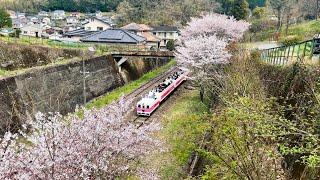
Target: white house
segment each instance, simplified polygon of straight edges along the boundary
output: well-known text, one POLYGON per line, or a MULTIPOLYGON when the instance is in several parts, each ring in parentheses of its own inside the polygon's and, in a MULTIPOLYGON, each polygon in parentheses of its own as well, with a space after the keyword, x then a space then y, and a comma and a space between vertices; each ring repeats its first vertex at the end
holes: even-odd
POLYGON ((26 14, 24 13, 22 13, 18 12, 16 16, 18 17, 16 18, 22 19, 26 18, 26 14))
POLYGON ((111 26, 111 25, 104 21, 96 18, 91 18, 88 20, 90 21, 85 24, 84 25, 85 30, 88 31, 102 31, 113 28, 111 26))
POLYGON ((22 19, 14 18, 16 19, 12 19, 12 27, 15 29, 21 29, 24 25, 28 24, 27 23, 26 19, 22 19))
POLYGON ((100 11, 96 11, 95 13, 95 17, 100 18, 103 16, 102 12, 100 11))
POLYGON ((179 36, 179 31, 177 27, 171 26, 156 26, 155 28, 154 26, 152 31, 154 35, 161 39, 160 47, 165 47, 168 41, 171 40, 175 41, 178 40, 179 36))
POLYGON ((70 16, 66 18, 67 25, 68 24, 75 24, 79 23, 79 19, 77 17, 73 16, 70 16))
POLYGON ((43 33, 43 29, 42 25, 36 24, 32 24, 34 25, 28 25, 21 28, 21 35, 35 37, 41 37, 43 33))
POLYGON ((42 23, 47 25, 51 24, 51 22, 50 18, 46 17, 45 16, 42 20, 42 23))
POLYGON ((39 17, 49 17, 49 13, 45 11, 40 11, 38 14, 39 17))
POLYGON ((55 10, 52 15, 52 19, 58 20, 62 20, 65 19, 66 15, 65 11, 61 10, 55 10))
POLYGON ((40 21, 38 17, 32 16, 27 18, 30 20, 28 21, 33 23, 36 24, 40 22, 40 21))

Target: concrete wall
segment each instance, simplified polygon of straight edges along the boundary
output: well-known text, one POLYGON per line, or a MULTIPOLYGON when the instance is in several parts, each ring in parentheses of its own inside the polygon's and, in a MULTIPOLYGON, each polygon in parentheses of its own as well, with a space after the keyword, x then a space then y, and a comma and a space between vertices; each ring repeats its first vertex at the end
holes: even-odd
MULTIPOLYGON (((0 79, 0 135, 9 128, 12 130, 17 129, 23 120, 27 119, 37 112, 58 112, 65 114, 73 111, 77 105, 82 105, 84 101, 83 90, 84 81, 83 80, 83 66, 82 61, 77 60, 66 64, 33 69, 23 74, 3 79, 0 79)), ((166 63, 169 60, 163 59, 129 59, 121 69, 128 73, 120 73, 116 63, 111 55, 85 60, 85 71, 89 73, 85 80, 86 88, 85 94, 88 101, 124 84, 124 79, 130 80, 134 80, 140 77, 146 72, 166 63)))
MULTIPOLYGON (((75 109, 76 105, 80 105, 84 103, 83 88, 84 84, 83 77, 83 66, 82 61, 76 61, 63 65, 58 65, 44 68, 34 69, 26 73, 12 77, 0 80, 0 120, 0 127, 8 127, 8 123, 14 126, 20 124, 19 121, 25 119, 32 114, 39 111, 44 112, 54 112, 58 111, 64 114, 71 112, 75 109)), ((86 79, 86 98, 89 100, 101 95, 123 84, 120 74, 114 61, 103 56, 96 58, 85 60, 85 71, 89 72, 88 76, 86 79)))

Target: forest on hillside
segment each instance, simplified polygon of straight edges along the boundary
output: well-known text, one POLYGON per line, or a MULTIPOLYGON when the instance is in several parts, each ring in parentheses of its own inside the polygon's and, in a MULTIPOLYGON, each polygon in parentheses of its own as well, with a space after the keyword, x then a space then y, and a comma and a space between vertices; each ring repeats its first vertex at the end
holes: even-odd
POLYGON ((146 23, 152 25, 160 25, 164 24, 169 25, 184 25, 193 17, 199 16, 203 12, 216 12, 234 16, 238 19, 245 19, 249 13, 249 8, 253 9, 258 6, 265 6, 265 0, 31 0, 27 1, 23 0, 0 0, 0 7, 7 9, 23 12, 32 13, 36 13, 42 10, 50 11, 57 10, 64 10, 68 12, 78 11, 83 12, 94 12, 99 10, 105 12, 116 12, 119 21, 119 25, 121 25, 132 22, 146 23))
MULTIPOLYGON (((194 3, 196 7, 198 5, 196 4, 206 1, 206 0, 194 1, 196 0, 135 0, 27 0, 29 1, 23 0, 0 0, 0 7, 3 7, 7 9, 22 11, 28 11, 51 10, 62 9, 60 10, 71 11, 92 12, 97 10, 104 11, 115 11, 120 3, 129 3, 135 6, 137 5, 141 8, 147 7, 150 5, 161 5, 163 2, 168 4, 175 4, 177 3, 181 5, 184 4, 190 4, 194 3)), ((265 4, 265 0, 247 0, 251 8, 258 6, 262 6, 265 4)), ((232 2, 236 2, 235 0, 231 0, 223 1, 219 0, 217 1, 229 3, 232 2)), ((209 3, 214 1, 207 0, 209 3)))

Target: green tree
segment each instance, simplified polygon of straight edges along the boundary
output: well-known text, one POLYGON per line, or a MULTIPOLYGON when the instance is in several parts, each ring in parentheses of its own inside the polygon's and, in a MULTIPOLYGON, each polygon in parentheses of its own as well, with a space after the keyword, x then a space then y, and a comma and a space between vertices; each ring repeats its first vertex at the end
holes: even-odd
POLYGON ((7 10, 1 9, 0 10, 0 28, 9 27, 13 26, 12 25, 12 21, 9 14, 5 11, 7 10))
POLYGON ((125 24, 135 20, 134 17, 135 19, 134 12, 134 8, 132 4, 127 0, 123 0, 125 1, 121 2, 117 8, 117 12, 120 16, 119 20, 119 24, 120 26, 125 25, 125 24))
POLYGON ((175 44, 174 40, 169 40, 166 45, 166 48, 171 51, 175 50, 175 44))
POLYGON ((252 15, 253 17, 259 19, 261 19, 266 13, 266 8, 264 7, 257 7, 253 10, 252 15))
POLYGON ((238 0, 233 2, 233 7, 231 12, 231 16, 232 14, 237 20, 246 19, 248 17, 250 9, 249 11, 249 5, 247 1, 245 0, 238 0))
POLYGON ((221 13, 233 16, 237 19, 239 20, 241 19, 245 19, 248 17, 249 11, 249 5, 247 1, 245 0, 221 0, 217 1, 219 2, 221 6, 220 7, 220 13, 221 13))
POLYGON ((282 25, 281 18, 282 20, 282 13, 285 7, 287 0, 269 0, 269 2, 273 10, 276 12, 278 21, 277 26, 277 30, 281 30, 280 29, 282 25))

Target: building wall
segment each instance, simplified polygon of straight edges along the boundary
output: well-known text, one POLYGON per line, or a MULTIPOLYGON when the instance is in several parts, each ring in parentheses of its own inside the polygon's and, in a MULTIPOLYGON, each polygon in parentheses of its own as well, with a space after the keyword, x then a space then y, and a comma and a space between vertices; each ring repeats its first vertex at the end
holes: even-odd
POLYGON ((161 46, 166 46, 166 44, 168 41, 169 40, 176 40, 180 37, 179 36, 178 32, 156 32, 156 34, 155 34, 157 37, 161 39, 160 47, 161 46))
POLYGON ((90 22, 84 25, 85 29, 85 30, 90 31, 98 31, 98 27, 102 27, 104 31, 105 30, 112 28, 107 24, 102 22, 95 19, 92 20, 90 20, 90 22))
POLYGON ((37 33, 34 31, 32 31, 25 29, 22 28, 21 31, 21 35, 26 36, 36 37, 38 32, 38 37, 41 37, 42 36, 42 32, 40 31, 37 32, 37 33))

